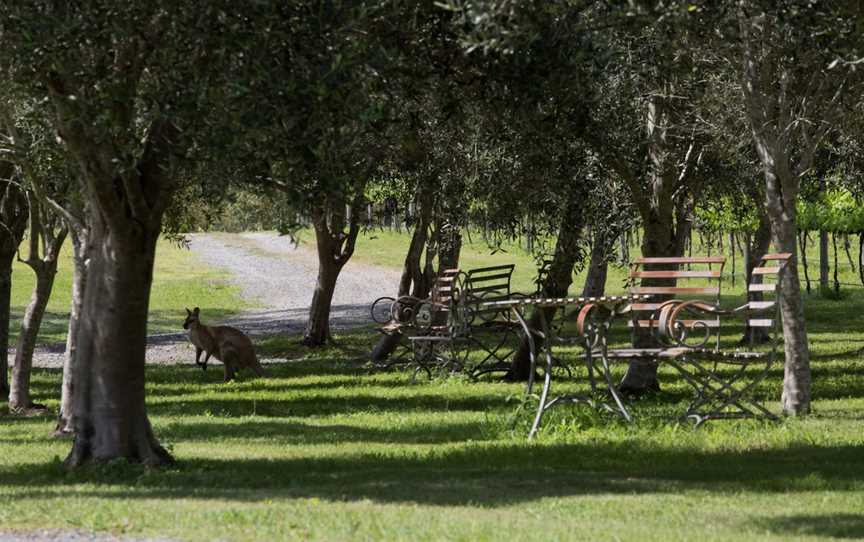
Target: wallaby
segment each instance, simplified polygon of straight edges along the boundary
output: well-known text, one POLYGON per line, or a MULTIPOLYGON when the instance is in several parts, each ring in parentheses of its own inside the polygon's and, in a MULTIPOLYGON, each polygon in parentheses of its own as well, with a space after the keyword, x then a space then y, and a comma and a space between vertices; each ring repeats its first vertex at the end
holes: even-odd
POLYGON ((192 312, 186 307, 187 315, 183 327, 188 330, 188 338, 196 348, 196 364, 206 370, 208 361, 211 355, 224 363, 224 382, 232 380, 239 369, 244 368, 250 368, 259 376, 264 376, 264 371, 256 356, 252 342, 244 333, 234 327, 226 326, 207 326, 200 323, 200 309, 196 306, 192 312), (203 363, 199 361, 202 351, 206 353, 203 363))

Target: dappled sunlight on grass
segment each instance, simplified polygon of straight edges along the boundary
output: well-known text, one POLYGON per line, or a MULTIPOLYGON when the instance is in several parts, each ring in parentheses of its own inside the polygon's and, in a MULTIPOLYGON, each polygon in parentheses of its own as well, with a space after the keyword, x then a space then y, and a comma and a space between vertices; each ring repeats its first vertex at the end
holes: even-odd
MULTIPOLYGON (((376 339, 371 330, 343 334, 332 346, 304 352, 290 341, 271 340, 268 354, 290 360, 268 364, 269 378, 259 379, 245 373, 237 383, 221 384, 221 371, 203 371, 193 366, 148 366, 148 411, 158 437, 179 461, 175 467, 154 471, 120 462, 68 473, 60 463, 71 444, 49 438, 54 416, 23 418, 4 416, 0 438, 0 496, 11 505, 0 508, 0 521, 9 526, 68 526, 193 540, 289 538, 299 533, 312 538, 341 538, 350 525, 374 538, 418 537, 418 525, 447 524, 451 538, 488 537, 504 529, 522 539, 568 538, 576 526, 597 532, 613 521, 620 532, 651 541, 678 538, 704 530, 724 539, 752 537, 754 530, 782 539, 792 535, 822 537, 801 518, 843 519, 831 533, 856 533, 860 525, 856 511, 864 505, 864 435, 859 431, 864 407, 864 389, 846 376, 861 371, 858 358, 842 357, 815 363, 817 399, 812 417, 775 423, 759 421, 712 422, 697 430, 674 419, 690 398, 690 391, 672 372, 661 370, 664 392, 630 404, 637 422, 631 425, 582 405, 550 410, 537 441, 525 441, 533 405, 520 409, 524 386, 488 380, 474 382, 458 377, 411 382, 411 371, 372 372, 348 353, 363 350, 376 339), (166 522, 164 511, 169 502, 175 521, 166 522)), ((55 408, 60 372, 45 370, 35 374, 35 397, 55 408)), ((583 367, 575 366, 572 378, 558 378, 555 389, 585 392, 583 367)), ((779 393, 780 367, 763 387, 767 397, 779 393)), ((779 396, 768 403, 775 410, 779 396)))
MULTIPOLYGON (((42 416, 20 417, 0 412, 0 520, 4 528, 73 528, 134 536, 194 540, 370 539, 551 540, 583 539, 830 540, 864 536, 864 432, 864 290, 849 290, 841 302, 805 295, 813 368, 813 415, 777 423, 754 420, 712 421, 697 429, 677 419, 692 397, 692 389, 668 366, 659 369, 662 392, 629 402, 634 424, 582 405, 566 405, 548 412, 537 440, 526 441, 537 398, 524 399, 524 384, 501 383, 496 373, 474 382, 460 375, 431 379, 410 370, 375 371, 367 363, 370 349, 380 335, 370 327, 338 332, 332 345, 310 350, 301 345, 299 336, 255 338, 259 356, 267 359, 268 378, 255 378, 247 370, 233 383, 222 384, 222 367, 216 362, 205 372, 192 364, 147 366, 147 406, 156 436, 178 461, 174 467, 155 471, 121 461, 69 472, 61 466, 71 442, 51 438, 59 394, 60 370, 37 369, 33 381, 34 398, 54 410, 42 416)), ((572 368, 555 376, 554 391, 589 393, 584 365, 579 362, 577 346, 555 350, 572 368)), ((152 312, 151 330, 179 331, 185 301, 167 299, 152 312)), ((757 390, 771 411, 779 412, 783 368, 781 358, 757 390)), ((205 286, 215 296, 207 306, 213 320, 230 314, 237 298, 205 286)), ((187 274, 178 271, 163 291, 177 297, 187 274)), ((741 331, 730 327, 722 337, 724 347, 734 347, 741 331)), ((48 332, 61 336, 60 310, 49 317, 48 332)), ((723 303, 734 307, 743 298, 730 284, 723 303)), ((534 274, 524 254, 525 271, 516 288, 522 290, 534 274)), ((622 284, 623 270, 613 268, 609 287, 622 284)), ((614 344, 626 344, 629 335, 625 327, 612 337, 614 344)), ((620 379, 626 366, 613 367, 614 379, 620 379)), ((563 329, 572 331, 572 314, 563 329)), ((515 250, 504 256, 514 262, 515 250)))

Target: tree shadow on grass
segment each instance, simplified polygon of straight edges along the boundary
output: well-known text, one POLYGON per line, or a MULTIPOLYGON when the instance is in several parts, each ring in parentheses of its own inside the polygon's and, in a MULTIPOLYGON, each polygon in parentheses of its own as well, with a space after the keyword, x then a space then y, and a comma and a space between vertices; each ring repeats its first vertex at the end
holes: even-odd
MULTIPOLYGON (((395 389, 409 387, 407 375, 404 380, 392 379, 369 379, 359 375, 352 377, 337 377, 315 382, 296 382, 288 381, 276 383, 272 380, 261 381, 254 378, 250 373, 242 374, 239 384, 223 385, 221 366, 211 367, 204 375, 200 368, 190 369, 191 375, 185 381, 165 382, 158 385, 151 385, 147 400, 176 396, 188 396, 196 391, 194 387, 190 390, 190 386, 197 386, 201 392, 216 393, 223 391, 231 393, 262 392, 269 394, 279 394, 305 392, 324 392, 330 390, 351 389, 359 391, 373 389, 395 389)), ((266 365, 264 370, 270 370, 266 365)))
POLYGON ((815 515, 797 515, 763 519, 756 522, 757 527, 784 536, 810 536, 827 537, 841 539, 864 539, 864 515, 860 514, 837 513, 839 514, 815 515))
POLYGON ((381 397, 359 391, 351 396, 334 397, 325 395, 296 397, 285 399, 266 399, 246 398, 235 395, 223 398, 209 396, 201 399, 176 397, 159 399, 148 402, 148 412, 157 416, 190 416, 201 415, 282 417, 289 416, 323 416, 361 412, 420 412, 473 411, 484 412, 509 407, 506 396, 499 397, 482 395, 451 397, 441 394, 415 394, 399 397, 381 397))
MULTIPOLYGON (((183 498, 232 500, 245 502, 279 498, 318 498, 334 501, 371 500, 388 503, 418 503, 443 506, 466 505, 492 507, 513 505, 542 498, 604 494, 677 493, 690 490, 735 494, 742 492, 783 493, 818 491, 860 491, 864 482, 864 461, 857 446, 824 447, 804 446, 772 450, 697 452, 668 447, 656 447, 631 442, 533 446, 523 444, 482 444, 443 449, 437 453, 390 456, 380 453, 318 457, 231 459, 180 458, 179 466, 159 472, 119 463, 67 473, 59 462, 0 468, 0 478, 22 498, 67 498, 62 486, 77 484, 75 497, 135 498, 183 498)), ((853 518, 849 520, 849 529, 858 527, 853 518)))
POLYGON ((498 437, 491 433, 487 422, 434 423, 434 427, 420 424, 403 427, 373 427, 326 423, 309 424, 295 421, 272 419, 265 420, 245 419, 236 423, 226 423, 203 421, 184 421, 155 429, 159 439, 164 442, 173 442, 193 440, 208 441, 215 439, 233 439, 253 442, 257 440, 280 445, 336 444, 356 442, 371 443, 432 444, 456 442, 491 440, 498 437))

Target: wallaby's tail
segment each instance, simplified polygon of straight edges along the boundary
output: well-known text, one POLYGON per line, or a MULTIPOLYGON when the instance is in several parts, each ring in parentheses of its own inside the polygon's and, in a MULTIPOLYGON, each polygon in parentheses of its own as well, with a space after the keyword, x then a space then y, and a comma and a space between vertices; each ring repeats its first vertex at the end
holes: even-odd
POLYGON ((258 357, 256 357, 252 366, 252 368, 256 374, 260 377, 265 377, 268 375, 267 374, 257 358, 258 357))

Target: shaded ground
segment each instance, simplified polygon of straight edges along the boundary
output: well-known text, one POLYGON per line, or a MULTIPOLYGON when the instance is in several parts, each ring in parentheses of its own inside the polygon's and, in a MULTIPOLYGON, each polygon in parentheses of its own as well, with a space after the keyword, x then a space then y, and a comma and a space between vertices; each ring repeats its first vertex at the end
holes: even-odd
MULTIPOLYGON (((207 320, 208 307, 201 307, 204 324, 226 324, 234 326, 254 337, 274 335, 297 335, 303 332, 317 276, 317 256, 312 245, 295 246, 289 238, 269 232, 254 232, 240 234, 210 233, 190 234, 190 249, 206 266, 227 271, 232 275, 231 282, 240 288, 244 301, 255 309, 245 311, 224 321, 207 320)), ((342 271, 334 296, 331 317, 331 327, 336 331, 370 323, 369 307, 374 300, 383 295, 389 295, 396 291, 400 274, 394 270, 349 262, 342 271)), ((178 324, 178 333, 150 335, 148 341, 147 363, 185 363, 194 360, 194 351, 178 324)), ((34 365, 41 367, 61 367, 65 344, 57 344, 39 348, 34 358, 34 365)))

